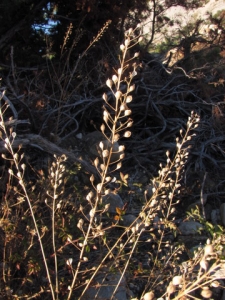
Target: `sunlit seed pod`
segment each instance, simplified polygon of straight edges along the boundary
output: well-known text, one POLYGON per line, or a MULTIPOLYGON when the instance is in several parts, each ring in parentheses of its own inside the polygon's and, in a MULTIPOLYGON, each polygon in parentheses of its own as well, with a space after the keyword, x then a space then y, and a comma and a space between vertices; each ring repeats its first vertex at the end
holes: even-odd
POLYGON ((126 111, 125 109, 124 115, 127 116, 131 115, 132 111, 128 109, 126 111))
POLYGON ((157 203, 156 199, 153 199, 150 204, 150 207, 152 207, 156 206, 158 202, 157 203))
POLYGON ((20 178, 22 178, 22 175, 20 171, 17 172, 17 177, 20 178))
POLYGON ((133 30, 134 29, 130 28, 129 27, 128 32, 129 35, 132 34, 133 30))
POLYGON ((104 110, 103 114, 103 118, 105 122, 107 122, 109 117, 109 116, 108 112, 104 110))
POLYGON ((102 171, 105 171, 106 167, 104 164, 101 164, 100 167, 102 171))
POLYGON ((115 74, 114 76, 113 74, 112 79, 115 85, 117 83, 118 79, 118 78, 115 74))
POLYGON ((122 96, 122 92, 121 91, 117 91, 115 94, 116 101, 117 99, 118 101, 121 97, 122 96))
POLYGON ((113 81, 109 79, 106 81, 106 85, 111 89, 113 84, 113 81))
POLYGON ((120 136, 119 134, 115 134, 113 138, 113 142, 117 142, 119 140, 120 136))
POLYGON ((102 132, 103 134, 105 130, 105 125, 103 123, 100 128, 102 132))
POLYGON ((175 212, 177 210, 173 207, 170 212, 171 214, 175 212))
POLYGON ((136 70, 133 70, 133 71, 130 75, 131 78, 135 77, 137 74, 136 70))
POLYGON ((119 68, 117 71, 118 75, 121 75, 122 73, 122 68, 119 68))
POLYGON ((133 121, 129 121, 127 124, 127 127, 132 127, 133 123, 133 121))
POLYGON ((86 197, 86 200, 90 201, 93 197, 94 195, 92 191, 90 191, 86 197))
POLYGON ((118 158, 123 159, 124 159, 125 155, 124 153, 119 155, 121 156, 118 158))
POLYGON ((83 261, 86 262, 88 261, 88 258, 87 257, 83 257, 83 261))
POLYGON ((90 177, 90 181, 93 182, 94 181, 94 177, 93 173, 90 177))
POLYGON ((127 107, 123 104, 121 104, 120 109, 120 111, 124 111, 126 108, 127 107))
POLYGON ((84 220, 83 219, 79 219, 77 226, 81 231, 84 223, 84 220))
POLYGON ((124 145, 120 145, 118 151, 119 149, 119 153, 120 152, 125 150, 125 146, 124 145))
POLYGON ((214 248, 212 244, 207 244, 204 248, 204 254, 205 256, 212 255, 214 252, 214 248))
POLYGON ((108 117, 109 113, 105 110, 103 112, 103 116, 104 116, 108 117))
POLYGON ((131 92, 135 90, 135 84, 131 85, 129 88, 129 92, 131 92))
POLYGON ((120 46, 120 50, 123 51, 125 50, 125 47, 122 43, 120 46))
POLYGON ((125 41, 125 46, 128 47, 130 43, 130 38, 127 38, 125 41))
POLYGON ((144 226, 146 227, 150 226, 150 222, 149 221, 145 221, 144 226))
POLYGON ((127 103, 128 103, 132 102, 132 98, 133 99, 131 95, 129 95, 128 97, 127 95, 126 102, 127 103))
POLYGON ((139 57, 140 53, 141 52, 136 52, 134 55, 135 59, 137 57, 139 57))
POLYGON ((8 173, 11 175, 13 175, 14 174, 12 169, 8 169, 8 173))
POLYGON ((143 39, 142 35, 140 38, 139 36, 138 42, 140 43, 143 39))
POLYGON ((108 211, 109 207, 110 207, 110 203, 108 203, 107 205, 106 203, 104 210, 107 211, 108 211))
POLYGON ((102 189, 102 184, 100 182, 96 187, 98 193, 100 193, 102 189))
POLYGON ((104 146, 103 142, 101 141, 99 144, 100 149, 103 150, 104 146))
POLYGON ((178 275, 179 276, 174 276, 172 280, 172 284, 176 286, 179 285, 181 285, 183 281, 183 280, 182 276, 178 275))
POLYGON ((73 258, 69 258, 66 262, 67 265, 71 266, 73 261, 73 258))
POLYGON ((108 176, 105 178, 106 182, 110 182, 111 181, 111 177, 109 176, 108 176))
POLYGON ((131 131, 126 131, 123 136, 126 138, 129 138, 131 135, 132 134, 131 131))
POLYGON ((143 296, 143 300, 153 300, 155 296, 153 292, 151 291, 144 294, 146 295, 143 296))
POLYGON ((211 285, 212 287, 217 288, 220 286, 220 282, 216 280, 212 282, 211 285))
POLYGON ((109 151, 107 150, 103 150, 102 153, 102 155, 104 158, 109 156, 109 151))
POLYGON ((104 192, 105 195, 107 195, 112 192, 111 191, 110 189, 106 189, 104 192))
POLYGON ((90 210, 89 214, 92 219, 95 215, 95 209, 94 208, 90 210))
POLYGON ((208 288, 210 287, 203 287, 201 292, 201 296, 207 299, 211 298, 212 294, 212 291, 208 288))
POLYGON ((136 227, 134 225, 131 229, 132 233, 135 234, 136 232, 136 227))
POLYGON ((207 261, 206 261, 204 257, 203 257, 201 261, 200 262, 200 266, 203 270, 207 271, 209 265, 207 261))
POLYGON ((178 143, 176 145, 178 149, 181 149, 181 145, 182 144, 178 143))
POLYGON ((15 153, 13 156, 14 159, 18 160, 19 155, 17 154, 19 153, 15 153))
POLYGON ((116 167, 116 169, 120 169, 122 167, 122 163, 120 162, 119 162, 116 167))
POLYGON ((96 167, 98 167, 99 163, 99 159, 97 157, 94 161, 95 168, 96 167))
POLYGON ((107 101, 108 98, 106 93, 105 92, 102 96, 102 97, 104 101, 107 101))

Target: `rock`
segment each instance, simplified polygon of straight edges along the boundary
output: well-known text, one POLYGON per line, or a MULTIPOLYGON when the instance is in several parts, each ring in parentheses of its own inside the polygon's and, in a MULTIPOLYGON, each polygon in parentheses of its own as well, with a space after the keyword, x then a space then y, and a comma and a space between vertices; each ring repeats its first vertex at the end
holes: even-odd
POLYGON ((201 210, 202 210, 202 205, 205 206, 207 202, 207 194, 203 194, 203 200, 199 200, 193 203, 188 206, 187 211, 195 210, 197 208, 201 210))
POLYGON ((102 197, 102 203, 105 207, 106 204, 110 204, 110 206, 108 210, 108 212, 112 213, 116 213, 116 207, 121 208, 123 208, 124 204, 121 198, 118 194, 110 193, 102 197))
POLYGON ((178 229, 179 229, 181 234, 184 235, 190 235, 198 233, 199 230, 203 230, 204 228, 204 226, 198 222, 194 221, 186 221, 188 222, 183 222, 179 225, 178 229))
POLYGON ((221 203, 220 209, 220 213, 221 221, 224 227, 225 225, 225 203, 223 203, 222 205, 221 203))
MULTIPOLYGON (((101 141, 103 144, 103 149, 105 150, 109 150, 111 146, 110 142, 106 139, 102 132, 96 131, 95 131, 88 134, 84 137, 84 139, 86 146, 88 154, 94 159, 97 157, 102 159, 102 150, 99 145, 101 141)), ((119 146, 118 142, 115 142, 113 145, 113 154, 112 152, 110 163, 112 163, 116 162, 120 160, 120 157, 123 153, 123 151, 119 151, 119 146)))
POLYGON ((110 273, 106 269, 106 271, 96 275, 94 279, 94 285, 89 287, 85 293, 81 298, 81 300, 90 300, 94 299, 103 300, 111 300, 109 299, 118 300, 127 300, 128 298, 127 294, 126 281, 124 277, 123 277, 121 281, 120 280, 121 275, 119 272, 115 273, 110 273), (112 298, 112 296, 117 285, 119 281, 120 283, 116 292, 114 296, 112 298))
POLYGON ((204 211, 205 219, 208 221, 212 220, 211 219, 212 205, 208 203, 207 203, 204 208, 204 211))
POLYGON ((221 218, 220 217, 220 210, 218 209, 213 209, 211 212, 211 222, 213 225, 217 225, 221 218))
POLYGON ((133 227, 135 227, 136 232, 140 232, 141 229, 144 228, 144 224, 140 224, 141 222, 141 220, 136 218, 137 217, 131 214, 129 214, 122 216, 122 219, 120 220, 120 224, 125 227, 129 227, 134 221, 133 227))

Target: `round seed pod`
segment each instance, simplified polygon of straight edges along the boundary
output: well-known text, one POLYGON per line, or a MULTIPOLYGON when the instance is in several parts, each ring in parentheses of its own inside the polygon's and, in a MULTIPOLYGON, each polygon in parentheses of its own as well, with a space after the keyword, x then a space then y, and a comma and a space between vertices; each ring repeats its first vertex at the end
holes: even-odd
POLYGON ((205 256, 212 255, 214 252, 214 248, 212 244, 207 244, 204 249, 204 254, 205 256))
POLYGON ((207 299, 211 298, 212 294, 212 291, 208 288, 210 287, 203 287, 201 292, 201 296, 207 299))
POLYGON ((177 285, 178 285, 182 284, 183 278, 182 280, 182 276, 175 276, 174 278, 173 276, 172 283, 172 284, 176 286, 177 285))

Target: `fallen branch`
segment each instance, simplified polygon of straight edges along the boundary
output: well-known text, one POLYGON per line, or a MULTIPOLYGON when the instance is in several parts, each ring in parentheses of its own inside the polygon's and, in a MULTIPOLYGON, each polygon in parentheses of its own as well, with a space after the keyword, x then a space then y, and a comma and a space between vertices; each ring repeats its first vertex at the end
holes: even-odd
MULTIPOLYGON (((90 164, 86 161, 83 160, 79 158, 73 153, 65 149, 60 147, 44 138, 39 135, 31 134, 21 136, 17 136, 14 140, 12 144, 13 149, 24 148, 28 146, 32 147, 37 148, 50 154, 54 155, 54 154, 59 156, 65 154, 67 157, 69 161, 75 162, 81 164, 81 165, 88 173, 92 174, 96 174, 96 169, 90 164)), ((0 153, 5 153, 8 151, 5 147, 5 142, 1 140, 0 145, 0 153)))

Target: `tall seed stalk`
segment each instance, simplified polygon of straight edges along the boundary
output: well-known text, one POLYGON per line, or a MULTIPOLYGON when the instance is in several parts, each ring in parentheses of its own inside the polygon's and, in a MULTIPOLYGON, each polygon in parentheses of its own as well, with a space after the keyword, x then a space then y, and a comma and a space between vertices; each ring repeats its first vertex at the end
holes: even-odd
MULTIPOLYGON (((135 53, 132 58, 127 58, 129 50, 136 44, 140 42, 142 38, 139 34, 136 36, 136 32, 140 29, 138 25, 135 29, 130 29, 126 32, 124 44, 120 45, 120 50, 122 51, 122 55, 120 59, 120 66, 115 74, 105 82, 110 90, 109 94, 103 93, 103 99, 105 103, 103 107, 103 119, 105 124, 101 124, 101 130, 107 142, 107 146, 102 140, 99 144, 101 151, 102 162, 97 157, 94 161, 94 165, 100 176, 100 182, 95 185, 94 182, 94 174, 89 178, 96 192, 96 197, 94 197, 94 193, 90 192, 87 196, 87 199, 91 205, 89 226, 86 232, 80 253, 80 258, 69 290, 68 300, 71 298, 73 289, 83 260, 85 248, 87 244, 91 231, 93 227, 97 209, 103 195, 107 194, 109 191, 105 189, 105 186, 112 181, 112 177, 108 175, 121 168, 122 164, 121 162, 124 157, 124 153, 125 147, 122 145, 115 148, 116 143, 120 140, 121 131, 123 133, 123 137, 128 138, 131 136, 131 131, 125 130, 133 125, 133 120, 129 117, 132 113, 128 106, 132 99, 131 93, 135 90, 135 85, 131 82, 136 73, 137 64, 135 64, 134 59, 138 57, 140 53, 135 53), (115 153, 117 157, 116 161, 113 161, 112 157, 115 153), (130 62, 134 62, 132 66, 131 66, 130 62), (127 72, 128 76, 125 76, 125 72, 127 72)), ((82 296, 90 284, 91 280, 86 286, 82 294, 82 296)))

